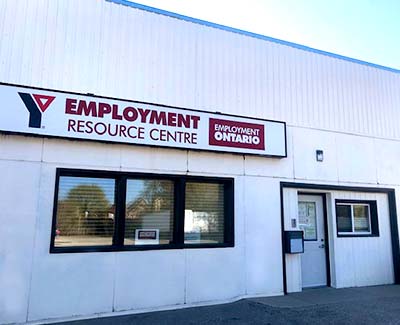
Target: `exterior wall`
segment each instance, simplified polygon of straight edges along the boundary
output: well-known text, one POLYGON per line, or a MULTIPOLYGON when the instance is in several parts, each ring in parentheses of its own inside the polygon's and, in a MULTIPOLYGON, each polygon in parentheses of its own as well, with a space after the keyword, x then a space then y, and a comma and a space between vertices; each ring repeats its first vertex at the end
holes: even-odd
MULTIPOLYGON (((2 172, 0 183, 0 223, 0 323, 20 322, 131 310, 137 310, 229 300, 248 295, 275 295, 283 293, 279 182, 283 180, 348 185, 392 187, 396 189, 398 208, 400 212, 400 175, 398 171, 400 131, 397 125, 400 115, 399 74, 277 44, 99 0, 75 1, 0 1, 0 32, 2 36, 0 51, 0 82, 102 95, 212 111, 288 121, 288 157, 280 160, 259 157, 140 147, 124 145, 0 135, 0 165, 2 172), (92 169, 231 176, 235 178, 235 248, 72 254, 48 254, 49 249, 56 167, 92 169), (324 163, 315 162, 315 149, 324 149, 324 163)), ((337 274, 338 286, 358 285, 354 278, 346 279, 337 274)), ((337 263, 344 263, 346 256, 338 254, 337 263)), ((336 253, 342 243, 333 244, 336 253)), ((360 284, 373 283, 361 278, 360 284)))
MULTIPOLYGON (((365 141, 365 147, 372 146, 374 157, 381 149, 376 144, 377 139, 346 135, 347 141, 335 141, 344 134, 289 127, 288 132, 288 158, 280 160, 257 157, 214 153, 192 152, 181 150, 147 148, 134 146, 4 135, 0 136, 0 163, 5 176, 1 182, 1 194, 6 200, 1 200, 2 218, 0 258, 1 268, 0 323, 18 322, 131 310, 151 310, 173 306, 224 301, 245 296, 283 294, 279 184, 281 180, 348 185, 398 187, 395 174, 389 181, 382 178, 385 172, 379 163, 369 166, 357 177, 358 182, 347 182, 341 177, 346 171, 346 167, 334 158, 348 146, 365 141), (56 167, 208 175, 231 176, 235 178, 235 248, 73 254, 48 254, 49 249, 56 167), (311 137, 318 144, 334 143, 324 147, 326 160, 322 163, 315 162, 315 150, 308 142, 311 137), (302 170, 308 169, 313 166, 303 177, 299 177, 302 170), (326 180, 326 175, 336 175, 337 179, 326 180), (296 159, 300 152, 303 159, 296 159)), ((385 274, 365 274, 365 278, 353 277, 360 265, 374 267, 377 261, 372 255, 368 260, 355 262, 350 278, 343 277, 343 262, 348 267, 349 256, 341 252, 342 238, 329 246, 335 250, 336 287, 393 282, 393 271, 389 269, 385 274)), ((385 224, 380 224, 380 263, 390 260, 390 245, 385 224)), ((358 249, 377 254, 376 249, 365 242, 359 249, 354 242, 352 250, 358 249)), ((290 269, 298 270, 295 259, 287 261, 288 279, 290 269)), ((379 206, 379 222, 386 222, 381 212, 387 203, 384 199, 379 206)), ((292 273, 294 277, 287 290, 296 292, 296 273, 292 273)), ((348 158, 349 169, 354 161, 364 161, 358 155, 348 158)), ((390 141, 379 140, 379 145, 390 145, 390 141)), ((332 193, 330 201, 341 193, 332 193)))
POLYGON ((333 192, 331 196, 332 200, 331 206, 335 206, 333 200, 338 199, 376 200, 377 202, 379 229, 379 237, 361 238, 363 237, 347 238, 340 237, 335 236, 336 232, 336 221, 332 222, 332 227, 330 230, 330 235, 333 240, 334 247, 333 266, 335 267, 336 283, 336 288, 364 286, 393 283, 394 279, 392 253, 387 195, 383 194, 358 193, 348 192, 333 192))
POLYGON ((272 42, 217 29, 154 13, 101 0, 73 1, 64 0, 22 1, 1 1, 0 6, 0 30, 2 34, 2 46, 0 50, 0 80, 5 82, 137 100, 190 108, 286 121, 289 125, 344 132, 400 140, 400 131, 398 127, 400 98, 400 74, 323 55, 272 42))
MULTIPOLYGON (((301 266, 301 254, 285 254, 286 268, 286 279, 287 291, 288 293, 301 291, 301 283, 302 279, 301 266)), ((288 230, 293 229, 291 226, 291 219, 296 219, 298 225, 298 195, 296 189, 285 189, 283 193, 283 205, 284 217, 284 230, 288 230)))
MULTIPOLYGON (((363 193, 344 191, 322 191, 327 193, 327 213, 328 231, 329 249, 331 282, 333 287, 338 288, 390 284, 394 282, 394 275, 391 240, 389 211, 387 195, 378 193, 363 193), (335 202, 336 199, 366 200, 376 200, 378 213, 379 233, 379 237, 338 237, 336 225, 335 202)), ((287 292, 298 292, 302 290, 301 263, 302 254, 286 254, 287 292)), ((283 197, 284 203, 284 214, 285 230, 299 229, 297 228, 292 228, 290 222, 292 218, 296 219, 298 224, 298 215, 297 211, 298 201, 298 190, 294 188, 285 188, 283 197)), ((312 194, 313 190, 308 192, 312 194)))
POLYGON ((30 289, 34 239, 36 231, 37 207, 39 194, 37 190, 39 186, 40 176, 40 163, 32 162, 26 162, 7 160, 0 160, 0 169, 2 173, 0 184, 0 193, 1 197, 0 204, 1 211, 0 218, 1 225, 0 230, 1 245, 0 246, 0 323, 23 322, 26 318, 30 293, 30 289))

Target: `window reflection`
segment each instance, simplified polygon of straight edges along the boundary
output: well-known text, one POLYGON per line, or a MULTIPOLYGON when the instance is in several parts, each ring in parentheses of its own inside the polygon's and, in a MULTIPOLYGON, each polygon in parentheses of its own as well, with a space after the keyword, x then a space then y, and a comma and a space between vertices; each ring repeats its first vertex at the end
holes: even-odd
POLYGON ((173 182, 168 180, 161 180, 131 179, 127 181, 126 207, 125 234, 124 245, 131 245, 162 244, 168 244, 172 242, 173 236, 174 190, 173 182))
POLYGON ((74 177, 61 176, 59 183, 59 194, 57 208, 57 221, 55 239, 55 247, 72 246, 84 246, 111 245, 114 231, 115 200, 114 196, 115 192, 115 181, 112 179, 92 178, 74 177))
POLYGON ((184 226, 185 232, 185 243, 224 243, 224 188, 223 184, 204 183, 196 182, 186 182, 185 203, 185 222, 184 226))

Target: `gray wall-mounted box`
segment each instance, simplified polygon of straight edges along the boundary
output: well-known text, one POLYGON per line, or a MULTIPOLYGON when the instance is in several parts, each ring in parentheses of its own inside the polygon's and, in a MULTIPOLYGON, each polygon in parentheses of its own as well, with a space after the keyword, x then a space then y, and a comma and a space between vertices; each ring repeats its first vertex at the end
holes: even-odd
POLYGON ((291 254, 304 253, 304 246, 303 231, 301 230, 295 230, 291 231, 285 231, 285 253, 291 254))

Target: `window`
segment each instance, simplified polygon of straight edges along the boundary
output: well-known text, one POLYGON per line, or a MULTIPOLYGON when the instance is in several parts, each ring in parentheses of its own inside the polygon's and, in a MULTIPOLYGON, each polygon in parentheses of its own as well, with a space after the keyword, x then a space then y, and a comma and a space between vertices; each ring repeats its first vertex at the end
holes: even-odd
POLYGON ((377 206, 376 201, 340 200, 336 200, 336 210, 337 230, 338 236, 379 236, 377 213, 377 206))
POLYGON ((188 176, 144 174, 58 169, 50 252, 74 252, 107 251, 202 247, 230 247, 234 245, 233 224, 233 179, 188 176))
POLYGON ((316 207, 315 202, 299 202, 298 208, 299 220, 299 229, 303 230, 304 236, 304 241, 317 241, 317 235, 316 212, 316 207))
POLYGON ((174 182, 169 180, 145 179, 127 179, 126 199, 125 228, 124 245, 137 245, 149 243, 164 244, 169 244, 173 243, 174 208, 174 182), (139 232, 145 230, 148 237, 152 235, 157 239, 147 238, 142 238, 144 232, 139 232))
POLYGON ((185 229, 184 239, 185 243, 224 243, 224 188, 223 184, 194 182, 187 182, 185 190, 185 216, 184 231, 185 229))
POLYGON ((57 207, 57 224, 55 242, 56 247, 111 245, 114 232, 115 206, 115 183, 114 179, 104 178, 94 178, 72 177, 67 176, 60 177, 57 207))
POLYGON ((351 233, 353 232, 352 219, 352 206, 349 204, 337 204, 336 209, 337 224, 338 232, 341 233, 351 233))

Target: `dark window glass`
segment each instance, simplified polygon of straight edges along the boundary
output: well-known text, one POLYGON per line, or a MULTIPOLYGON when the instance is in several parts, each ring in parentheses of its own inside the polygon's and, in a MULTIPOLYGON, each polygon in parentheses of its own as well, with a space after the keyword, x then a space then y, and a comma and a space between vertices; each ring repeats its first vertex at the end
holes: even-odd
POLYGON ((115 183, 114 179, 77 177, 61 176, 59 180, 59 194, 58 194, 55 241, 55 247, 76 246, 84 246, 111 245, 113 240, 115 207, 115 183))
POLYGON ((50 252, 55 253, 163 249, 192 247, 198 244, 199 249, 204 243, 208 247, 230 247, 234 245, 233 179, 220 179, 191 176, 140 174, 120 172, 92 171, 58 169, 57 174, 56 206, 54 211, 50 252))
POLYGON ((184 239, 186 244, 209 243, 224 243, 224 185, 215 183, 186 182, 185 202, 184 239))
POLYGON ((369 209, 368 205, 354 205, 353 207, 354 221, 354 231, 357 232, 370 232, 370 224, 369 219, 370 221, 369 214, 369 209))
POLYGON ((351 206, 349 205, 336 205, 337 225, 338 231, 339 233, 344 232, 352 232, 352 225, 351 206))
POLYGON ((126 198, 125 238, 124 239, 124 245, 168 244, 172 242, 173 238, 174 200, 174 185, 172 181, 167 180, 145 179, 128 179, 127 183, 126 198))

